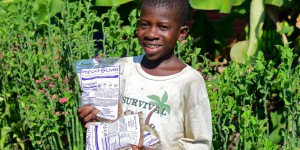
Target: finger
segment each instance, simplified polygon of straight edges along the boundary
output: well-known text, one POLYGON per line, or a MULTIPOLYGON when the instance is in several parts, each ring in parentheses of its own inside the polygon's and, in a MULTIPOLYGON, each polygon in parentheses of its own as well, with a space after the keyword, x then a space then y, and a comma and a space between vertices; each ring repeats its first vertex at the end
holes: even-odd
POLYGON ((132 150, 138 150, 138 147, 136 146, 131 146, 132 150))
POLYGON ((80 113, 86 109, 87 108, 92 106, 89 104, 86 105, 82 106, 79 108, 78 108, 77 112, 80 113))
POLYGON ((96 118, 99 111, 95 108, 94 108, 92 109, 91 109, 87 115, 83 118, 84 122, 89 122, 93 120, 94 118, 95 120, 95 116, 96 118))
POLYGON ((84 106, 79 109, 81 110, 78 110, 78 113, 79 117, 83 119, 93 111, 94 107, 90 106, 84 106))

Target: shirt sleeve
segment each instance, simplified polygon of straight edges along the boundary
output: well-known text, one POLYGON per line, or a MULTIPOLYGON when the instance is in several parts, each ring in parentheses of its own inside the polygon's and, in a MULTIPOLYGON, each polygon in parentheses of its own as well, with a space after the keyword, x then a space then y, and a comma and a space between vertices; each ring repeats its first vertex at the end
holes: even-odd
POLYGON ((187 103, 192 103, 192 105, 190 105, 189 109, 187 109, 184 115, 184 128, 185 136, 179 140, 178 148, 173 148, 175 149, 194 150, 207 150, 211 149, 212 137, 212 124, 211 111, 210 104, 206 88, 205 83, 201 75, 200 79, 192 83, 189 90, 188 95, 187 103))
POLYGON ((179 143, 180 142, 182 144, 182 148, 188 150, 194 150, 196 149, 207 150, 211 149, 212 135, 212 126, 211 113, 209 99, 205 98, 198 104, 187 112, 185 116, 185 136, 187 137, 180 139, 179 143))

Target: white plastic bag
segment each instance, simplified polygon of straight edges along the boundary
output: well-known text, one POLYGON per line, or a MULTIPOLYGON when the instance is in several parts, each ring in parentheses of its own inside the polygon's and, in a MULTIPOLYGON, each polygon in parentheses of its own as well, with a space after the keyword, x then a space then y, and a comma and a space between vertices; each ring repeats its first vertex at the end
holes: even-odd
POLYGON ((120 77, 122 73, 122 67, 119 58, 97 58, 93 59, 88 59, 77 61, 75 65, 76 70, 80 85, 82 90, 81 103, 82 106, 88 104, 89 104, 97 108, 100 112, 96 116, 103 119, 112 120, 116 120, 120 111, 119 109, 119 105, 121 101, 120 90, 120 77))

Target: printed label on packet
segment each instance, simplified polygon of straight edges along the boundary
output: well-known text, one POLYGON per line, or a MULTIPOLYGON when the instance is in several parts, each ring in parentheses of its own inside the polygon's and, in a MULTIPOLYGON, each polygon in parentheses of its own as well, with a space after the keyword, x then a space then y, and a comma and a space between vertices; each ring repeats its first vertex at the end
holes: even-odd
POLYGON ((144 131, 144 142, 143 146, 148 147, 150 147, 155 144, 159 142, 159 140, 153 135, 149 132, 148 131, 144 131))
POLYGON ((86 137, 86 150, 113 150, 124 147, 132 145, 138 145, 140 140, 141 128, 140 124, 139 115, 138 114, 134 114, 134 115, 125 116, 120 118, 114 122, 109 124, 110 123, 103 123, 97 122, 89 123, 88 126, 86 137))
POLYGON ((81 80, 81 87, 83 92, 82 95, 82 105, 90 104, 97 108, 100 112, 97 116, 106 119, 113 120, 117 119, 118 114, 118 110, 120 79, 120 67, 118 66, 114 66, 110 67, 107 67, 87 69, 81 69, 80 74, 81 80))

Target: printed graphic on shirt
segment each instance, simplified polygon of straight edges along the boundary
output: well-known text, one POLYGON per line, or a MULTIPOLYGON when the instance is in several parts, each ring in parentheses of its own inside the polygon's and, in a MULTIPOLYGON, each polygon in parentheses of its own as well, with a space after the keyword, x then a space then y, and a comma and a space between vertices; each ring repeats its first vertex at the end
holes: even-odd
POLYGON ((133 96, 132 94, 133 97, 137 97, 138 99, 123 96, 123 106, 124 114, 132 114, 141 111, 143 112, 143 118, 145 127, 147 126, 149 127, 147 131, 144 132, 144 146, 149 147, 160 142, 160 141, 155 133, 154 135, 152 132, 157 133, 161 132, 162 129, 160 124, 165 121, 166 121, 166 116, 170 114, 171 108, 171 107, 168 103, 167 105, 168 97, 168 92, 167 94, 166 90, 162 96, 156 95, 151 95, 145 96, 139 95, 133 96), (150 134, 148 130, 152 130, 150 134))
POLYGON ((163 112, 163 110, 166 110, 169 114, 171 109, 170 106, 170 105, 164 103, 166 103, 168 99, 168 95, 166 91, 165 91, 161 99, 159 96, 155 95, 149 95, 148 98, 149 98, 153 101, 150 101, 150 104, 152 104, 156 106, 159 110, 159 112, 163 112))
POLYGON ((151 95, 147 96, 147 100, 141 100, 133 98, 125 97, 123 97, 123 104, 128 105, 127 108, 124 108, 125 111, 131 110, 132 111, 137 111, 135 110, 142 111, 143 111, 143 115, 147 115, 143 117, 145 121, 144 123, 145 125, 149 125, 150 127, 154 128, 156 127, 152 124, 150 124, 150 121, 153 115, 153 114, 157 114, 157 117, 161 119, 157 120, 159 122, 163 117, 170 113, 171 109, 170 105, 167 104, 168 99, 168 95, 166 90, 162 96, 155 95, 151 95))

